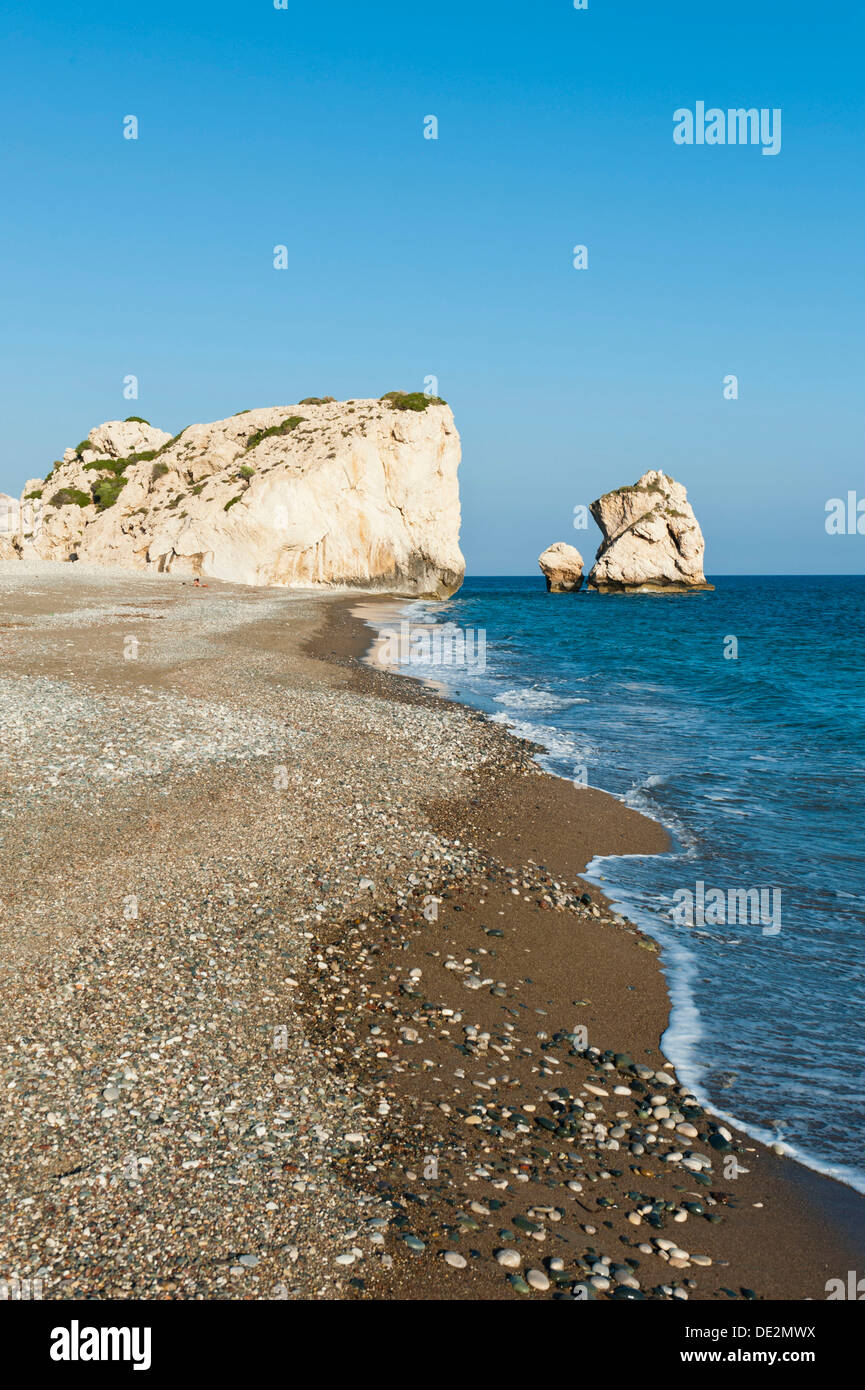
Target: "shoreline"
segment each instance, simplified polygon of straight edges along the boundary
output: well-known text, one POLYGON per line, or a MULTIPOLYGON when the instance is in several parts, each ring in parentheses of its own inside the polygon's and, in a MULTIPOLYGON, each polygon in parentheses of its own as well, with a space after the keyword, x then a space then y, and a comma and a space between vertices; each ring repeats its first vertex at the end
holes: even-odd
POLYGON ((826 1282, 862 1265, 864 1201, 853 1191, 733 1133, 741 1177, 725 1180, 713 1117, 690 1105, 659 1048, 670 1006, 655 942, 610 908, 581 872, 593 855, 662 850, 663 829, 602 791, 575 787, 540 770, 534 746, 417 681, 364 664, 370 631, 352 611, 365 596, 278 592, 58 568, 0 575, 5 620, 0 645, 0 734, 8 751, 0 784, 0 978, 0 1089, 6 1146, 0 1222, 0 1277, 44 1280, 46 1299, 210 1300, 604 1298, 824 1298, 826 1282))
MULTIPOLYGON (((740 1211, 750 1207, 754 1218, 760 1213, 760 1252, 743 1248, 749 1237, 744 1216, 735 1242, 736 1254, 724 1268, 738 1267, 754 1282, 756 1297, 789 1299, 825 1296, 825 1281, 862 1262, 865 1245, 865 1200, 854 1188, 787 1155, 779 1156, 758 1139, 707 1109, 705 1115, 730 1129, 741 1165, 756 1165, 734 1181, 720 1182, 740 1211), (779 1273, 783 1265, 785 1278, 767 1277, 767 1267, 779 1273)), ((551 816, 546 825, 519 815, 531 832, 517 831, 515 817, 503 817, 501 803, 495 819, 484 821, 457 803, 440 809, 450 828, 476 838, 489 853, 493 836, 504 839, 513 860, 529 851, 535 862, 561 866, 614 918, 619 917, 596 882, 581 878, 589 862, 623 853, 641 855, 665 851, 671 840, 662 824, 630 809, 608 793, 588 787, 576 792, 581 816, 590 822, 580 849, 562 844, 551 816)), ((404 686, 422 692, 424 699, 461 705, 459 699, 414 676, 377 669, 366 661, 374 644, 374 631, 362 618, 366 599, 341 600, 342 613, 331 609, 327 630, 312 640, 310 648, 317 656, 362 663, 385 698, 394 694, 380 687, 394 681, 405 699, 404 686)), ((661 1041, 670 1024, 670 996, 658 945, 633 923, 622 923, 644 948, 655 978, 645 985, 651 1004, 640 1017, 642 1050, 662 1058, 661 1041)), ((544 808, 549 814, 570 784, 538 768, 544 808)), ((610 990, 599 1009, 600 1026, 611 1032, 625 1023, 610 990)), ((503 736, 538 753, 543 750, 502 729, 503 736)), ((415 1297, 454 1296, 430 1293, 425 1283, 415 1297)), ((609 974, 610 960, 600 966, 600 975, 609 974)), ((405 607, 404 600, 393 599, 394 611, 405 607)), ((631 1156, 626 1153, 615 1158, 620 1165, 631 1156)), ((609 950, 609 937, 601 945, 609 950)))
MULTIPOLYGON (((411 626, 419 630, 431 625, 428 619, 415 621, 410 611, 417 601, 403 598, 377 600, 362 598, 351 612, 369 627, 371 644, 357 655, 368 665, 417 682, 446 701, 486 712, 464 699, 460 691, 410 668, 400 668, 375 662, 381 642, 377 635, 377 623, 399 620, 404 627, 411 626)), ((724 1123, 773 1151, 776 1143, 769 1128, 756 1121, 746 1122, 732 1112, 716 1108, 702 1085, 704 1066, 700 1058, 700 1040, 688 1038, 689 1058, 673 1063, 682 1079, 688 1074, 690 1087, 705 1108, 724 1123)), ((668 983, 672 1015, 664 1035, 673 1046, 677 1031, 676 1010, 687 1012, 695 1010, 687 974, 694 964, 689 960, 672 963, 670 945, 657 935, 649 914, 643 913, 630 920, 657 943, 663 957, 661 965, 668 983)), ((846 1187, 865 1198, 865 1178, 858 1172, 806 1152, 786 1140, 783 1144, 784 1155, 816 1175, 846 1187)), ((584 867, 583 876, 587 885, 603 894, 606 902, 620 915, 628 917, 628 902, 619 901, 613 865, 609 876, 611 883, 606 887, 606 863, 620 856, 598 852, 584 867)), ((542 744, 537 744, 529 737, 535 747, 538 766, 556 780, 569 780, 544 764, 544 760, 554 761, 554 754, 542 744)), ((644 809, 641 815, 659 825, 673 846, 677 831, 644 809)), ((523 740, 528 736, 517 733, 506 720, 502 725, 515 738, 523 740)), ((644 858, 644 852, 624 851, 622 857, 644 858)), ((864 1213, 859 1239, 865 1247, 865 1217, 864 1213)), ((612 793, 606 793, 624 807, 627 803, 612 793)))

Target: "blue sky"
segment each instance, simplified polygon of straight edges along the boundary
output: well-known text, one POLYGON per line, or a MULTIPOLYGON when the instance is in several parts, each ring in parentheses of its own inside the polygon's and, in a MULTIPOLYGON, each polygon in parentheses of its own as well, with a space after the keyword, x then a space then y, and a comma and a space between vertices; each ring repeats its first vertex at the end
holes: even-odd
POLYGON ((431 373, 454 410, 462 438, 463 546, 471 573, 530 573, 547 543, 570 539, 589 557, 598 533, 572 531, 573 507, 659 466, 684 483, 706 534, 708 572, 862 573, 865 536, 827 536, 825 501, 864 488, 863 450, 863 19, 860 5, 738 0, 697 8, 632 0, 591 0, 583 12, 571 3, 299 4, 275 11, 272 0, 41 4, 7 0, 0 25, 2 400, 0 490, 15 492, 99 421, 138 413, 167 430, 317 393, 351 398, 422 386, 431 373), (672 138, 674 109, 713 105, 782 108, 782 152, 766 158, 757 147, 677 147, 672 138), (572 268, 572 246, 588 245, 589 270, 572 268), (273 270, 273 245, 289 247, 289 270, 273 270), (138 401, 121 396, 128 372, 141 381, 138 401), (738 376, 739 400, 723 400, 723 378, 738 376), (122 121, 138 116, 139 140, 123 140, 122 121), (423 139, 424 116, 438 117, 439 140, 423 139))

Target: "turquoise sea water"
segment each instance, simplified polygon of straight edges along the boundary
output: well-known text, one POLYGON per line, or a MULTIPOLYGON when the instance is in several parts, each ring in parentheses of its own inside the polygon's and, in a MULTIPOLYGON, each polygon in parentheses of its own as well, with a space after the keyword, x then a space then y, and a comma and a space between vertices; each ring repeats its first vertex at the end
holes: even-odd
POLYGON ((542 578, 472 579, 447 603, 412 603, 404 611, 411 623, 451 624, 485 634, 485 666, 450 664, 448 644, 423 664, 404 664, 406 672, 438 680, 455 696, 545 747, 544 766, 559 775, 600 787, 666 824, 675 839, 672 853, 655 857, 621 857, 594 862, 589 873, 616 903, 660 942, 674 1008, 664 1046, 681 1074, 713 1107, 764 1139, 782 1142, 805 1161, 865 1191, 862 1139, 865 1110, 865 848, 863 800, 865 761, 865 578, 773 577, 715 577, 715 592, 679 595, 547 595, 542 578), (701 882, 707 910, 698 914, 701 882))

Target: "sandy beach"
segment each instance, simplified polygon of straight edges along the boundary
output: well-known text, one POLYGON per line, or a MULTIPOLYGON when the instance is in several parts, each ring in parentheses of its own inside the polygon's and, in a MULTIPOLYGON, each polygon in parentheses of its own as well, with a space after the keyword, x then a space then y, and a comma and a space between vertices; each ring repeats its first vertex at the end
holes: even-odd
POLYGON ((827 1282, 865 1263, 865 1200, 717 1123, 687 1095, 659 1048, 670 1007, 657 947, 580 878, 593 855, 663 852, 665 831, 611 797, 543 774, 530 747, 473 711, 362 660, 371 640, 357 596, 295 593, 63 566, 0 566, 2 1062, 4 1161, 0 1278, 39 1281, 43 1299, 823 1299, 827 1282))

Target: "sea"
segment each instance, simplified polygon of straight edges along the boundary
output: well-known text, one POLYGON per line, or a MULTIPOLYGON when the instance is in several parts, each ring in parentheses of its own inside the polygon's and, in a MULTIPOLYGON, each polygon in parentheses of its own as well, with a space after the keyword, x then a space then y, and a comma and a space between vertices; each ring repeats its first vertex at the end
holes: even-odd
POLYGON ((575 785, 599 787, 666 826, 673 842, 666 855, 595 858, 586 873, 625 915, 658 941, 673 1007, 663 1050, 701 1101, 763 1142, 778 1143, 807 1165, 865 1192, 865 682, 865 577, 715 576, 713 591, 669 594, 548 594, 541 577, 467 578, 457 595, 445 602, 410 602, 384 627, 388 662, 540 745, 543 768, 575 785))

